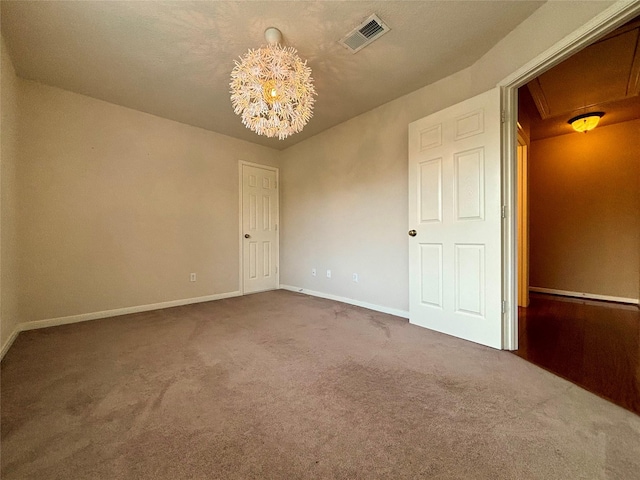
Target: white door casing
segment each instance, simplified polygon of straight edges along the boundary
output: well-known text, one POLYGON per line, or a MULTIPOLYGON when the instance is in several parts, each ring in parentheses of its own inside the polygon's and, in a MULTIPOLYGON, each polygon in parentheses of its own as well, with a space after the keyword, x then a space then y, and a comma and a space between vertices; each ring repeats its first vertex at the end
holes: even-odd
POLYGON ((517 218, 518 224, 517 228, 518 270, 518 306, 523 307, 528 307, 529 303, 529 231, 528 204, 528 155, 529 145, 524 133, 519 126, 518 131, 517 162, 517 198, 517 218))
POLYGON ((278 172, 276 168, 240 162, 241 198, 241 242, 242 246, 241 263, 241 282, 243 294, 276 289, 279 287, 278 273, 279 247, 278 219, 279 215, 278 172))
POLYGON ((499 349, 503 346, 501 247, 501 195, 500 90, 494 89, 409 124, 409 228, 417 234, 409 239, 410 323, 499 349))

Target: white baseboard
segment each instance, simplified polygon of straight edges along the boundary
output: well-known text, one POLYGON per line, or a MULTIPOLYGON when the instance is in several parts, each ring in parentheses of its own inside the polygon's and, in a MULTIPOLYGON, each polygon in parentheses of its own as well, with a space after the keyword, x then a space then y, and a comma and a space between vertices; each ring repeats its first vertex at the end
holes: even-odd
POLYGON ((142 305, 89 313, 34 321, 22 323, 20 326, 22 331, 61 325, 117 316, 143 312, 191 304, 205 302, 239 296, 240 294, 239 290, 220 294, 170 301, 152 304, 142 305))
POLYGON ((310 290, 288 285, 281 284, 279 288, 294 292, 306 294, 312 296, 328 299, 357 306, 384 313, 408 319, 409 317, 409 312, 407 311, 391 308, 360 301, 348 298, 325 293, 310 290))
POLYGON ((2 346, 1 350, 0 351, 0 360, 1 360, 12 345, 15 340, 20 332, 21 331, 20 326, 21 325, 16 325, 13 330, 11 334, 7 340, 2 346))
POLYGON ((2 359, 19 333, 23 331, 75 323, 129 314, 162 309, 179 306, 205 302, 240 296, 240 291, 234 291, 206 296, 163 302, 159 303, 135 306, 109 310, 40 320, 20 323, 15 328, 12 334, 2 347, 0 359, 2 359))
POLYGON ((529 287, 529 291, 534 292, 558 295, 581 298, 587 299, 598 300, 622 303, 634 304, 639 305, 639 299, 603 295, 579 292, 568 291, 553 289, 538 287, 529 287))

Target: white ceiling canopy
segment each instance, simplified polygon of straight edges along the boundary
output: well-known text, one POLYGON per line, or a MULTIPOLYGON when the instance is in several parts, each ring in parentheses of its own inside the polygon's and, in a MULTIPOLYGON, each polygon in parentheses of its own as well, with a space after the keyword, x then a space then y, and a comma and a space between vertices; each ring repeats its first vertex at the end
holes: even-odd
POLYGON ((278 149, 283 149, 353 117, 447 76, 472 64, 545 2, 537 1, 290 1, 199 1, 195 2, 65 1, 2 1, 1 7, 2 32, 19 76, 138 110, 278 149), (265 43, 263 33, 272 24, 283 30, 285 44, 294 45, 312 69, 317 95, 314 116, 302 132, 282 140, 259 136, 247 129, 234 113, 229 97, 229 76, 235 61, 250 48, 256 48, 265 43), (382 37, 354 55, 338 42, 371 14, 377 14, 391 30, 382 37))

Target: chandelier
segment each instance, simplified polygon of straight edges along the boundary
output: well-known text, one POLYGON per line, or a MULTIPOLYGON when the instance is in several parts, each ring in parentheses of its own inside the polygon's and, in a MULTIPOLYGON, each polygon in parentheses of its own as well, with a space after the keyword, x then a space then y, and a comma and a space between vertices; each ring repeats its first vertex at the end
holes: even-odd
POLYGON ((271 27, 265 31, 265 38, 269 44, 256 49, 251 49, 236 62, 231 74, 230 90, 232 103, 235 113, 241 116, 244 125, 259 135, 270 137, 277 137, 282 140, 293 134, 300 132, 311 118, 316 93, 311 75, 311 69, 300 59, 295 48, 281 46, 282 34, 277 28, 271 27))

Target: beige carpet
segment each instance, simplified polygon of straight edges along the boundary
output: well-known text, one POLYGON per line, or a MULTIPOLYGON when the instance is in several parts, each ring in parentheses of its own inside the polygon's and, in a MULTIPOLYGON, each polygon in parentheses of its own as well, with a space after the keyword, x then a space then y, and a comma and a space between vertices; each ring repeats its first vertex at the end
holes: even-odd
POLYGON ((514 356, 409 325, 406 320, 339 303, 283 291, 277 291, 212 302, 22 333, 2 362, 2 479, 534 479, 640 479, 640 418, 514 356))

